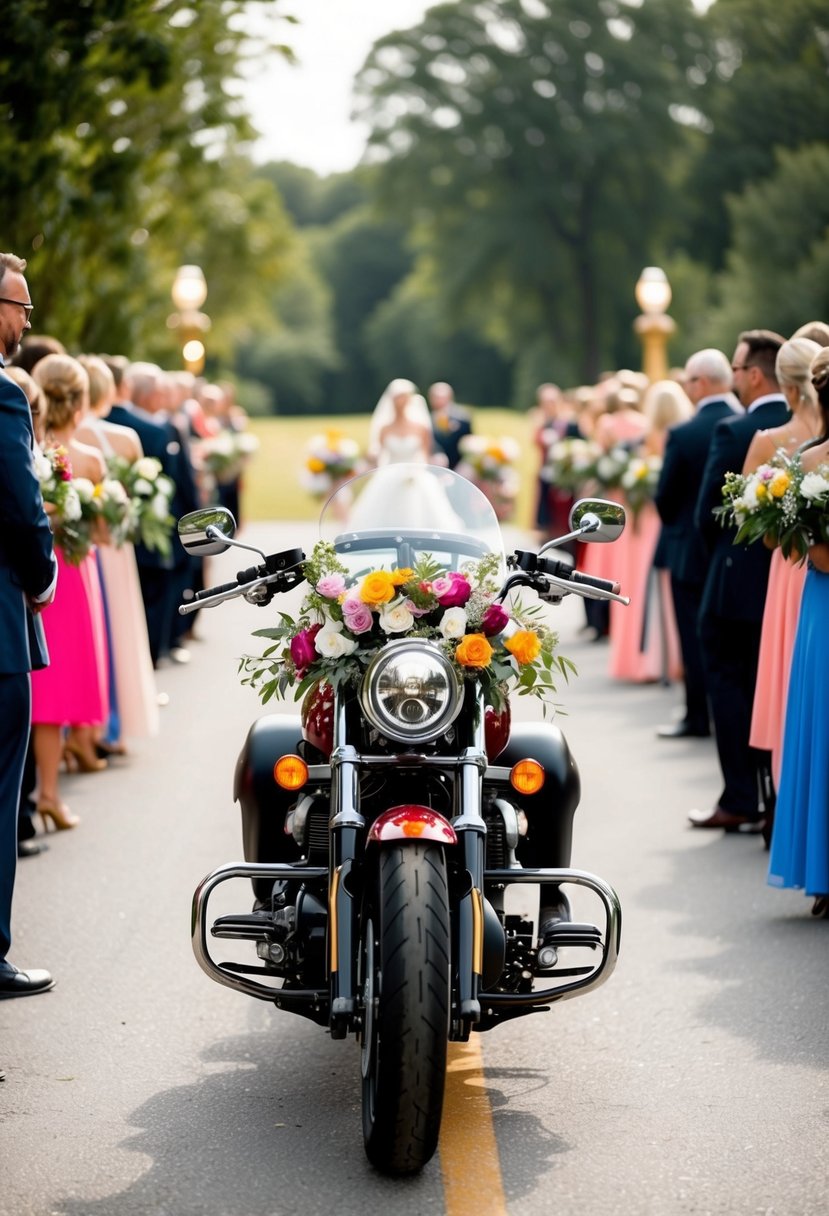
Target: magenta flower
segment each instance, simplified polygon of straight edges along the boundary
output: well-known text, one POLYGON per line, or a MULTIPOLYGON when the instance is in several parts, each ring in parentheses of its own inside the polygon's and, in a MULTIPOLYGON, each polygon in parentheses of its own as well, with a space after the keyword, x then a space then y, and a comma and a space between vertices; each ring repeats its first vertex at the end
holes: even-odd
POLYGON ((509 615, 501 603, 493 602, 487 609, 482 618, 481 625, 481 632, 488 637, 494 636, 503 631, 510 619, 509 615))
POLYGON ((345 580, 343 576, 335 573, 322 577, 316 586, 316 591, 321 595, 330 599, 338 599, 345 589, 345 580))
POLYGON ((434 580, 432 586, 432 591, 436 596, 442 608, 463 607, 470 598, 472 590, 467 578, 458 572, 450 572, 446 577, 434 580))
POLYGON ((374 619, 370 607, 357 597, 344 600, 342 604, 343 619, 346 626, 351 633, 358 635, 369 631, 372 627, 374 619))
POLYGON ((318 656, 314 644, 316 636, 322 627, 319 623, 297 633, 290 641, 290 655, 298 673, 302 674, 318 656))

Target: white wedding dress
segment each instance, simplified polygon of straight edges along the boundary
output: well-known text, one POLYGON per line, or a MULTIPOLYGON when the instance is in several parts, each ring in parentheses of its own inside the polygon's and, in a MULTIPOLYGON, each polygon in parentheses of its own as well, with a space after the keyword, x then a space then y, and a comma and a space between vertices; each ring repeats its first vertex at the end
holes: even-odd
POLYGON ((349 514, 348 528, 355 531, 369 531, 380 528, 395 528, 447 532, 464 532, 461 520, 453 509, 441 481, 442 469, 427 464, 421 436, 414 434, 397 435, 389 432, 385 437, 380 450, 377 470, 368 477, 349 514))

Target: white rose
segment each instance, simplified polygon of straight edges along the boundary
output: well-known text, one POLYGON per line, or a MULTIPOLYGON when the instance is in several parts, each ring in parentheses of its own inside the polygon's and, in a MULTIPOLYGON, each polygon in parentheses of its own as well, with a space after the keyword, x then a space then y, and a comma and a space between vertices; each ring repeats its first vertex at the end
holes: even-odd
POLYGON ((156 480, 162 468, 161 462, 157 458, 151 457, 143 457, 134 463, 132 467, 137 477, 152 481, 156 480))
POLYGON ((103 494, 106 499, 124 505, 128 500, 128 496, 124 487, 120 481, 113 479, 105 479, 103 483, 103 494))
POLYGON ((151 482, 140 476, 133 485, 133 489, 136 494, 145 497, 151 497, 155 491, 154 487, 151 482))
POLYGON ((81 518, 82 512, 81 501, 77 493, 74 481, 73 484, 67 487, 64 502, 62 515, 64 519, 69 522, 74 522, 81 518))
POLYGON ((829 490, 829 479, 818 471, 806 473, 803 477, 800 488, 801 496, 810 501, 823 497, 829 490))
POLYGON ((414 617, 408 607, 405 600, 398 599, 384 606, 379 613, 379 624, 385 633, 403 633, 411 629, 414 623, 414 617))
POLYGON ((460 639, 465 634, 468 619, 467 614, 462 607, 452 607, 445 611, 438 627, 439 631, 445 639, 460 639))
POLYGON ((89 479, 81 477, 73 478, 72 484, 81 503, 90 503, 94 497, 95 486, 93 482, 89 479))
POLYGON ((257 437, 250 433, 242 432, 237 434, 237 446, 239 451, 244 454, 249 455, 257 451, 260 445, 257 437))
POLYGON ((150 506, 152 513, 159 521, 163 521, 167 519, 169 512, 169 503, 167 498, 162 495, 158 494, 153 497, 150 506))
POLYGON ((342 622, 330 622, 315 635, 315 648, 321 656, 329 658, 338 658, 348 656, 356 650, 358 645, 357 641, 345 637, 342 632, 343 626, 342 622))
POLYGON ((41 484, 45 484, 51 481, 52 477, 52 467, 50 461, 41 451, 35 449, 34 456, 34 463, 36 474, 41 484))

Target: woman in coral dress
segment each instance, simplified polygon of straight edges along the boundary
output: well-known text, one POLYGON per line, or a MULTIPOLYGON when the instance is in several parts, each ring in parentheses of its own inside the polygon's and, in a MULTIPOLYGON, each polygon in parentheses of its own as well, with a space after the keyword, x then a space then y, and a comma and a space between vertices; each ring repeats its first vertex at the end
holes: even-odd
MULTIPOLYGON (((750 746, 771 753, 774 786, 779 784, 784 721, 791 659, 807 565, 785 559, 778 547, 772 557, 763 619, 750 739, 750 746)), ((777 378, 792 413, 790 420, 782 426, 756 433, 747 454, 742 473, 753 472, 780 450, 789 455, 816 437, 821 425, 817 396, 811 383, 810 366, 821 348, 806 338, 793 338, 782 345, 776 359, 777 378)))
MULTIPOLYGON (((56 553, 59 570, 55 600, 42 614, 51 665, 32 674, 33 745, 38 781, 37 808, 45 825, 63 829, 74 827, 80 821, 59 798, 59 771, 64 747, 62 727, 72 724, 76 729, 76 739, 67 741, 68 752, 83 769, 94 770, 106 764, 94 756, 91 729, 105 721, 108 711, 106 642, 101 591, 95 555, 92 551, 77 564, 69 563, 58 546, 56 553)), ((87 405, 88 381, 82 365, 67 355, 47 355, 36 365, 32 376, 42 391, 45 408, 45 447, 64 447, 76 475, 98 484, 106 471, 100 452, 77 442, 74 436, 87 405)))
MULTIPOLYGON (((100 547, 98 554, 108 613, 110 647, 117 714, 110 717, 110 728, 98 745, 100 752, 117 755, 125 753, 124 739, 153 737, 159 730, 157 695, 134 549, 130 542, 100 547)), ((134 429, 105 421, 117 394, 111 371, 100 358, 83 355, 79 361, 87 372, 90 386, 90 408, 78 430, 77 437, 99 449, 106 460, 116 454, 132 463, 144 456, 140 440, 134 429)))

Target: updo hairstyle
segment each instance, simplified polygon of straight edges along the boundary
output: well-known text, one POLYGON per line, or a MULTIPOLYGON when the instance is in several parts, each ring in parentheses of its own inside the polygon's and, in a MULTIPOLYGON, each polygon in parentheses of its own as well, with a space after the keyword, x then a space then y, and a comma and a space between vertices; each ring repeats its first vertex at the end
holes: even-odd
POLYGON ((811 366, 821 347, 815 342, 803 337, 795 337, 785 342, 778 351, 775 367, 778 383, 782 386, 792 386, 798 389, 802 401, 816 405, 816 397, 811 378, 811 366))
POLYGON ((75 414, 84 409, 88 401, 89 381, 86 371, 76 359, 64 354, 50 354, 39 361, 33 369, 32 377, 42 390, 45 406, 45 428, 46 432, 63 430, 72 423, 75 414))
POLYGON ((115 388, 115 380, 112 370, 100 357, 93 355, 80 355, 78 361, 87 373, 89 384, 89 407, 94 411, 103 400, 114 398, 115 388))

